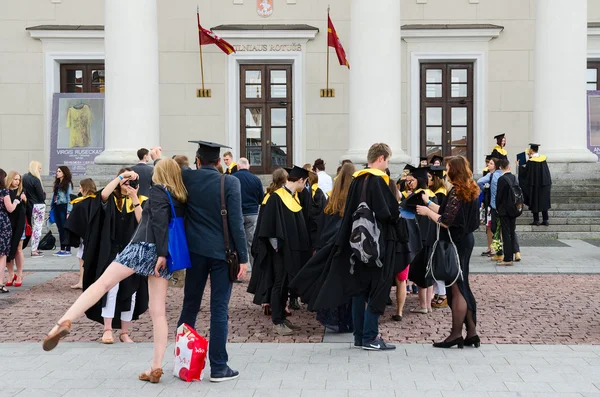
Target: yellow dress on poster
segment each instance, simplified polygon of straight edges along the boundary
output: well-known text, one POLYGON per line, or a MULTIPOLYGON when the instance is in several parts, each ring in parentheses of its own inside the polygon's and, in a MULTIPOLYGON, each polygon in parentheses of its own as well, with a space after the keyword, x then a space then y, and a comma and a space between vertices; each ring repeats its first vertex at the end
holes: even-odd
POLYGON ((91 140, 91 126, 93 119, 90 107, 85 103, 82 108, 78 109, 75 107, 70 107, 68 110, 66 127, 70 129, 69 147, 89 147, 91 140))

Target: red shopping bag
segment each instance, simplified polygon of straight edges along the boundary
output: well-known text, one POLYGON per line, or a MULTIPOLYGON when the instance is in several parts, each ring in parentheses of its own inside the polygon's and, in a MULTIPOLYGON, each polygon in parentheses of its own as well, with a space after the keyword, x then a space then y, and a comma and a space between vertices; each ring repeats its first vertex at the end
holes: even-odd
POLYGON ((187 382, 191 382, 194 380, 201 380, 202 371, 205 367, 208 348, 208 340, 198 334, 193 328, 186 324, 183 324, 178 327, 177 331, 175 347, 174 367, 174 375, 187 382))

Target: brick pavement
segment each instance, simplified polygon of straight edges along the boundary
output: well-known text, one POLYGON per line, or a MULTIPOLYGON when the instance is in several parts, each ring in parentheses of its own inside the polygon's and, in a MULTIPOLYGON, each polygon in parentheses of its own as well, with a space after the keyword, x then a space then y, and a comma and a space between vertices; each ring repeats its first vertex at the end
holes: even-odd
MULTIPOLYGON (((567 344, 600 343, 600 291, 597 287, 600 283, 600 275, 472 275, 472 286, 478 301, 479 332, 484 343, 536 343, 567 344)), ((76 273, 67 273, 25 291, 17 292, 14 288, 11 293, 0 296, 0 342, 40 341, 66 308, 76 299, 79 293, 68 288, 76 279, 76 273)), ((322 326, 314 319, 314 315, 304 310, 294 312, 291 320, 304 328, 297 335, 290 337, 276 337, 272 334, 269 318, 263 315, 258 306, 252 304, 250 295, 245 292, 246 284, 234 285, 230 314, 230 342, 322 342, 324 333, 322 326)), ((385 338, 396 342, 427 343, 444 337, 450 325, 450 313, 448 308, 425 315, 407 313, 410 308, 417 305, 416 296, 409 295, 404 314, 404 321, 398 323, 391 321, 392 307, 382 319, 381 331, 385 338)), ((77 322, 68 340, 73 341, 98 341, 101 336, 102 326, 86 319, 77 322)), ((168 319, 172 332, 178 317, 183 295, 182 289, 170 289, 167 304, 168 319)), ((147 312, 140 320, 134 322, 132 336, 137 342, 150 341, 152 336, 150 316, 147 312)), ((201 333, 208 333, 208 321, 205 301, 200 312, 197 328, 201 333)))

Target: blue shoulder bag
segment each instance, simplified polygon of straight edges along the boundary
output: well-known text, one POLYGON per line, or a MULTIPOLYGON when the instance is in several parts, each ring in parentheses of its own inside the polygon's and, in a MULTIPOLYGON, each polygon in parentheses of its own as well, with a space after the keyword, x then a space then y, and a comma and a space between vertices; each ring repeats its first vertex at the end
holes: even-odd
POLYGON ((167 265, 170 272, 191 268, 191 263, 184 225, 184 218, 176 216, 175 209, 170 192, 165 187, 165 190, 169 198, 172 215, 168 228, 168 248, 167 265))

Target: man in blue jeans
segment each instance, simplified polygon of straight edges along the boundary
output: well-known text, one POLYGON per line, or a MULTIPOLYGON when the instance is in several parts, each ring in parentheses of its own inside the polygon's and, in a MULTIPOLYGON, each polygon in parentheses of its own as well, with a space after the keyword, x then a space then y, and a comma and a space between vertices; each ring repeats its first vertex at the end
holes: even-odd
MULTIPOLYGON (((211 277, 209 358, 211 367, 210 382, 221 382, 238 378, 240 373, 228 367, 228 357, 226 346, 228 331, 228 307, 233 283, 229 279, 229 266, 225 259, 225 244, 221 210, 221 175, 216 167, 220 164, 219 156, 221 145, 209 142, 193 141, 199 144, 196 157, 197 170, 182 170, 183 181, 188 192, 188 199, 186 211, 186 231, 192 265, 186 272, 183 307, 178 326, 184 323, 194 327, 208 277, 211 277)), ((248 256, 241 205, 240 182, 236 177, 225 176, 225 197, 229 228, 230 248, 237 252, 241 264, 238 279, 243 277, 247 268, 248 256)))

